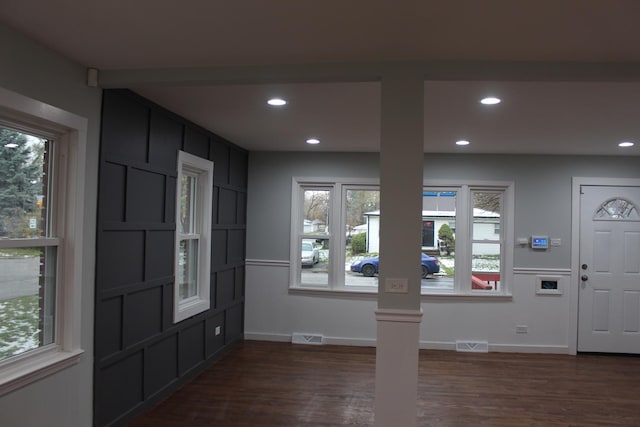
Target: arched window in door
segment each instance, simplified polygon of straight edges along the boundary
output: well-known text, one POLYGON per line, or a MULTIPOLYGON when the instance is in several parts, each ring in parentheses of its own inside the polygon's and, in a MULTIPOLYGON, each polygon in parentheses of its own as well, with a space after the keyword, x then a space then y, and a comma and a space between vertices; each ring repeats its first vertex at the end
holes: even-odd
POLYGON ((593 220, 639 220, 640 218, 637 207, 631 201, 617 197, 609 199, 602 203, 596 211, 593 220))

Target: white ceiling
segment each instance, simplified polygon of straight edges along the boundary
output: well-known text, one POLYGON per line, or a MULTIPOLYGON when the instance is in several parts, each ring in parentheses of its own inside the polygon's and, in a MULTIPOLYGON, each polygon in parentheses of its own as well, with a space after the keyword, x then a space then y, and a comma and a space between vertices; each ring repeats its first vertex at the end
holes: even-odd
POLYGON ((473 63, 478 72, 486 71, 482 64, 527 61, 518 74, 481 74, 466 81, 447 81, 445 76, 425 83, 425 152, 598 154, 602 155, 640 155, 640 122, 637 118, 640 102, 640 24, 640 0, 425 0, 421 1, 361 0, 233 0, 110 0, 0 0, 0 21, 85 66, 99 68, 102 75, 136 70, 137 81, 125 86, 249 150, 379 151, 380 84, 374 81, 342 82, 338 79, 300 83, 211 85, 195 80, 164 84, 150 82, 159 69, 218 69, 235 66, 242 73, 261 73, 270 65, 282 69, 319 64, 357 64, 396 61, 428 61, 451 64, 473 63), (275 93, 291 101, 282 109, 268 108, 264 101, 275 93), (503 103, 492 107, 478 105, 479 97, 489 93, 502 97, 503 103), (574 81, 571 72, 562 78, 565 64, 575 71, 583 64, 590 72, 574 81), (623 151, 615 145, 622 140, 634 140, 637 146, 623 151), (302 142, 311 135, 322 139, 320 146, 309 147, 302 142), (472 145, 462 148, 452 144, 458 138, 470 139, 472 145), (541 62, 527 76, 526 63, 541 62), (602 65, 607 72, 599 76, 594 63, 602 65))

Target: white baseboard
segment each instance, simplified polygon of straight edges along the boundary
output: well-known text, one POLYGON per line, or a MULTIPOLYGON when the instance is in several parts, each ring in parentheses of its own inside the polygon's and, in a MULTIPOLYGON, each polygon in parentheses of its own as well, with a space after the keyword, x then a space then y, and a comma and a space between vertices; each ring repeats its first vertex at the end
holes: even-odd
MULTIPOLYGON (((569 346, 537 345, 522 345, 500 344, 493 344, 489 343, 489 352, 520 353, 559 354, 570 354, 569 346)), ((359 338, 329 337, 324 336, 324 345, 362 346, 360 347, 376 347, 376 339, 359 338)), ((245 340, 284 342, 292 342, 292 334, 273 334, 250 332, 245 332, 244 336, 245 340)), ((419 348, 429 350, 441 350, 456 351, 456 342, 420 341, 419 348)))
POLYGON ((518 353, 528 353, 551 354, 570 354, 570 350, 568 346, 539 345, 521 345, 499 344, 489 344, 489 352, 518 353))
POLYGON ((265 333, 245 332, 244 337, 245 340, 265 341, 282 342, 292 342, 292 334, 269 334, 265 333))
MULTIPOLYGON (((326 345, 360 346, 367 347, 376 347, 376 339, 355 338, 335 337, 330 337, 324 336, 323 343, 326 345)), ((245 340, 267 341, 280 342, 292 342, 292 334, 274 334, 250 332, 245 332, 244 335, 245 340)))

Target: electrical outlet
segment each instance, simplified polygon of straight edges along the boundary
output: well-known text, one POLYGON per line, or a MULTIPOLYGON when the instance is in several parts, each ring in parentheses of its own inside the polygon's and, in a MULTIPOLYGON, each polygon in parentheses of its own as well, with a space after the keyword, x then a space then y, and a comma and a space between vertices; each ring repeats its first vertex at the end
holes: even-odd
POLYGON ((516 333, 520 334, 524 334, 528 333, 528 326, 524 325, 517 325, 516 328, 516 333))
POLYGON ((220 326, 216 326, 215 329, 215 336, 217 336, 221 334, 221 328, 220 326))
POLYGON ((408 293, 408 279, 400 278, 387 278, 385 281, 385 292, 392 293, 408 293))

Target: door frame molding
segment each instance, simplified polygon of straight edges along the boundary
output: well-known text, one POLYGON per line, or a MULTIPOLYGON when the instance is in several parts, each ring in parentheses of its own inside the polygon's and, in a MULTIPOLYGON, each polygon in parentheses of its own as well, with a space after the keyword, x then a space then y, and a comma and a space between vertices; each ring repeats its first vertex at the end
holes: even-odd
POLYGON ((571 274, 569 290, 569 304, 570 310, 568 330, 568 341, 569 353, 573 355, 577 354, 578 338, 578 325, 579 289, 580 284, 579 279, 580 227, 580 189, 582 185, 607 186, 619 186, 640 187, 640 179, 630 178, 586 177, 572 177, 572 197, 571 201, 572 205, 571 212, 572 223, 571 230, 572 235, 571 240, 571 274))

